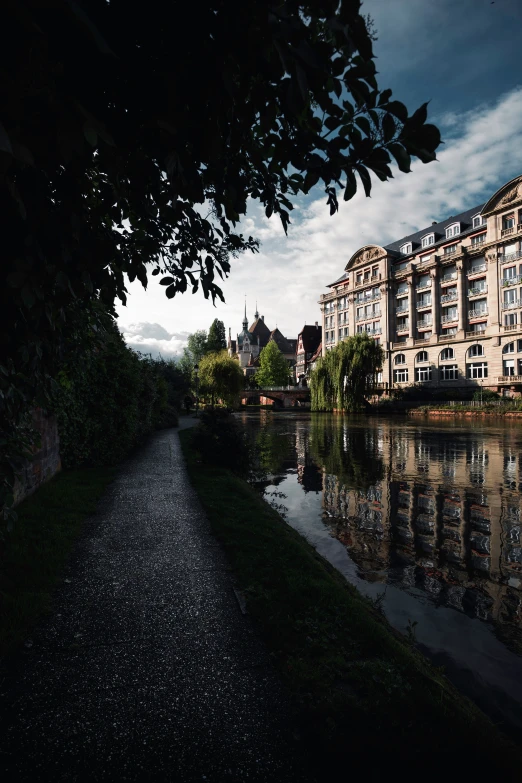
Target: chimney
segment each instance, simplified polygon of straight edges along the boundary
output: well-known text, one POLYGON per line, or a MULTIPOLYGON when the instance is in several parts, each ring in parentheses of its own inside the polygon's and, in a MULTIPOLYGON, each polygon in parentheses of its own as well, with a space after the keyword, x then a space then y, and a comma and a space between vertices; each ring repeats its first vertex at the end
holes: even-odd
POLYGON ((437 222, 439 221, 432 221, 432 225, 437 225, 437 222))
POLYGON ((316 320, 315 325, 316 329, 318 329, 318 323, 316 320))
POLYGON ((262 315, 260 316, 263 323, 264 323, 264 315, 262 315))

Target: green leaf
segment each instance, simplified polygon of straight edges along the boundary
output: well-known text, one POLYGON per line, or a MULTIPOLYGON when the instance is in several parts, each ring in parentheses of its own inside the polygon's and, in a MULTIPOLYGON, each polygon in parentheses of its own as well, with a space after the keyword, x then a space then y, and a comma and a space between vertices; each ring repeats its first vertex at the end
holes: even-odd
POLYGON ((160 285, 169 286, 175 282, 174 278, 173 278, 169 276, 162 278, 160 281, 160 285))
POLYGON ((369 137, 371 134, 371 126, 369 121, 365 116, 357 117, 355 121, 359 128, 369 137))
POLYGON ((408 118, 408 113, 406 107, 400 102, 396 101, 392 101, 386 106, 386 110, 394 116, 398 118, 402 123, 406 122, 408 118))
POLYGON ((174 285, 171 285, 166 288, 165 294, 166 293, 167 298, 171 299, 175 296, 176 290, 174 285))
POLYGON ((352 169, 347 169, 345 173, 347 178, 346 186, 344 191, 343 200, 346 201, 350 200, 356 194, 357 188, 357 181, 354 173, 352 169))
POLYGON ((370 175, 367 170, 363 165, 359 164, 355 167, 361 179, 365 193, 366 197, 370 197, 371 190, 372 184, 370 175))
POLYGON ((386 143, 390 142, 395 134, 396 130, 394 119, 390 113, 386 113, 383 117, 382 122, 382 126, 384 141, 386 143))

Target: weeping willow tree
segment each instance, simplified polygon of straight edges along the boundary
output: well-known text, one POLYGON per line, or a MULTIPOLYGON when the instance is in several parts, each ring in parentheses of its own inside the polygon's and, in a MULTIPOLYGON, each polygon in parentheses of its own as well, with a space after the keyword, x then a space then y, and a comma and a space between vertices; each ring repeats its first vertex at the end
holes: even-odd
POLYGON ((364 332, 350 337, 340 343, 321 358, 311 375, 310 382, 312 410, 316 411, 323 410, 330 411, 334 409, 353 412, 364 410, 365 399, 373 389, 375 375, 382 366, 384 355, 382 348, 364 332))

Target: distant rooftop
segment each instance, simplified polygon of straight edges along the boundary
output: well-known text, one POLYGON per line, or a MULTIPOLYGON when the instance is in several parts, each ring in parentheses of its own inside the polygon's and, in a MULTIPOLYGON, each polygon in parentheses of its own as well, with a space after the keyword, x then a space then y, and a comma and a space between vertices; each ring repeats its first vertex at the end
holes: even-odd
POLYGON ((395 253, 400 253, 400 248, 405 244, 412 242, 412 253, 421 248, 421 241, 424 236, 435 233, 435 246, 441 242, 446 242, 448 241, 445 235, 446 228, 455 223, 461 223, 461 229, 460 235, 464 234, 473 228, 471 219, 481 212, 484 204, 481 204, 473 208, 449 217, 443 221, 433 223, 422 229, 384 246, 385 249, 395 253))

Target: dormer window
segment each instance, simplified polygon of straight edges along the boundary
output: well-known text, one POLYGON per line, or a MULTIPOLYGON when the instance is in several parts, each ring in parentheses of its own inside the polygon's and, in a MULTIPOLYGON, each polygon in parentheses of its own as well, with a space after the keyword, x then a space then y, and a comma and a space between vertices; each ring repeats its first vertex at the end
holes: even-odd
POLYGON ((434 232, 423 237, 421 241, 422 248, 428 247, 434 244, 435 242, 435 237, 434 232))
POLYGON ((403 254, 408 254, 412 252, 412 244, 413 243, 409 242, 404 244, 400 247, 400 252, 403 254))
POLYGON ((461 228, 460 223, 456 223, 451 225, 446 228, 446 238, 450 238, 454 236, 456 236, 460 234, 461 228))
POLYGON ((477 228, 486 225, 486 220, 483 216, 479 215, 477 215, 473 217, 473 228, 477 228))

